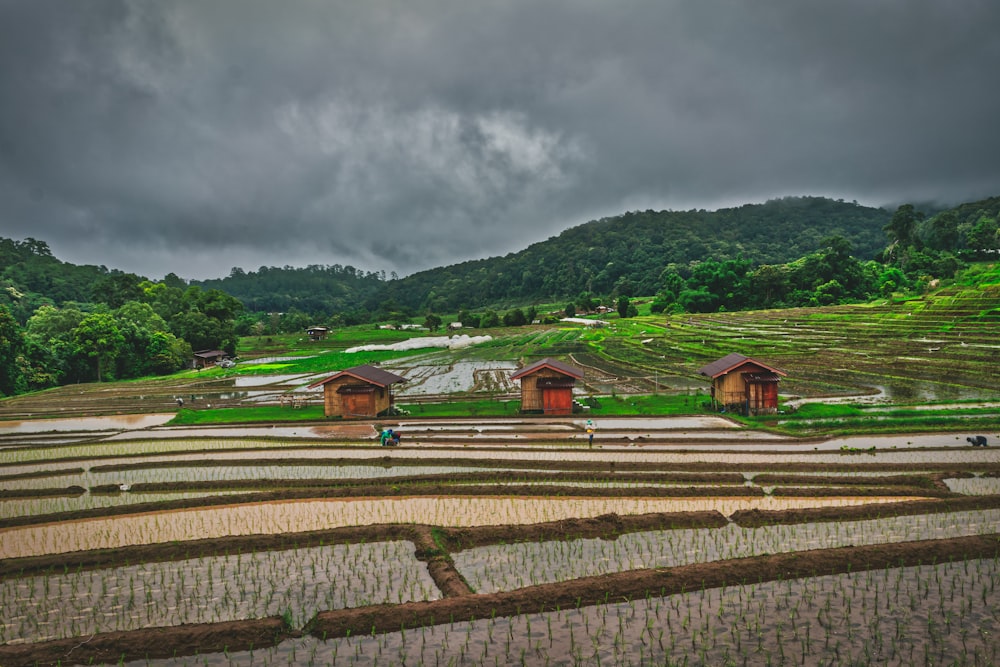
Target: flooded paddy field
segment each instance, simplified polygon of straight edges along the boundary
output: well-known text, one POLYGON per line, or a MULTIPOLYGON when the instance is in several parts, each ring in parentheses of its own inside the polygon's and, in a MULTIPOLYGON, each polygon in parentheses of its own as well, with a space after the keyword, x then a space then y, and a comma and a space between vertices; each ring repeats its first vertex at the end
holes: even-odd
POLYGON ((100 570, 81 570, 0 581, 0 606, 4 611, 4 622, 0 627, 0 644, 21 640, 33 642, 161 626, 218 622, 278 616, 288 611, 292 622, 299 628, 320 611, 378 604, 437 599, 441 594, 421 563, 415 558, 413 542, 387 541, 377 543, 334 545, 139 564, 100 570))
MULTIPOLYGON (((786 438, 747 440, 740 425, 720 418, 595 419, 600 433, 626 439, 585 445, 578 420, 399 421, 411 444, 386 449, 343 432, 326 438, 278 432, 263 438, 256 427, 212 429, 204 438, 154 424, 135 431, 99 430, 86 442, 4 447, 0 456, 0 665, 140 661, 155 664, 388 664, 487 664, 660 663, 697 654, 701 664, 770 657, 774 664, 809 661, 830 653, 849 659, 903 663, 911 659, 996 661, 996 642, 986 635, 960 634, 960 621, 992 633, 1000 617, 995 599, 1000 545, 1000 447, 973 448, 953 434, 799 441, 786 438), (71 490, 72 496, 23 497, 71 490), (514 438, 523 433, 547 434, 546 439, 514 438), (867 643, 859 637, 878 631, 880 638, 867 643)), ((375 423, 350 424, 355 433, 375 433, 375 423)))
POLYGON ((525 525, 578 518, 591 518, 608 514, 627 515, 715 511, 726 516, 742 510, 778 510, 866 505, 912 499, 907 497, 756 497, 749 494, 745 497, 704 498, 588 497, 538 498, 508 497, 415 497, 384 499, 380 498, 345 500, 302 500, 278 502, 258 502, 165 511, 7 528, 1 532, 0 558, 20 558, 78 551, 113 549, 129 546, 220 538, 231 535, 264 535, 307 532, 338 527, 422 523, 436 526, 461 527, 488 525, 525 525))
POLYGON ((229 666, 307 664, 367 665, 386 664, 660 665, 673 664, 720 665, 735 664, 950 664, 991 665, 1000 660, 1000 647, 994 638, 1000 630, 1000 612, 994 591, 1000 575, 1000 561, 992 558, 967 561, 734 585, 665 596, 638 596, 632 600, 538 612, 528 609, 516 615, 457 622, 379 634, 325 640, 315 637, 287 640, 272 648, 222 653, 202 657, 126 662, 130 666, 192 667, 205 664, 229 666))

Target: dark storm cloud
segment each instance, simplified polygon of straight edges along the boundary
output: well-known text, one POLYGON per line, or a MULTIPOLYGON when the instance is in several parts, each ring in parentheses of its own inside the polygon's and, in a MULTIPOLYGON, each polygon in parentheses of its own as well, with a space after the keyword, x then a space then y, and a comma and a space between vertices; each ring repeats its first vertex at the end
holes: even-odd
POLYGON ((965 199, 1000 194, 1000 134, 994 130, 1000 107, 994 73, 1000 69, 1000 6, 990 0, 949 2, 911 0, 626 2, 580 1, 220 1, 160 2, 0 0, 0 236, 45 239, 60 258, 160 276, 216 277, 234 266, 340 264, 401 273, 515 250, 587 220, 628 209, 716 207, 789 194, 822 194, 870 203, 965 199))

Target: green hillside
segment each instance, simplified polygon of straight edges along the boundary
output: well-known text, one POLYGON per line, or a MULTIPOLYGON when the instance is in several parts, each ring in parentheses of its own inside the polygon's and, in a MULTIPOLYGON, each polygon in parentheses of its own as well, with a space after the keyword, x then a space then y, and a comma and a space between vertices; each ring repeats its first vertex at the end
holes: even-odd
POLYGON ((711 212, 703 210, 633 212, 580 225, 517 253, 501 257, 468 262, 421 272, 388 284, 388 291, 399 304, 436 310, 447 310, 503 302, 526 302, 559 297, 574 297, 583 292, 604 295, 617 291, 630 295, 655 293, 661 288, 660 275, 671 265, 683 266, 709 258, 717 260, 744 258, 754 265, 786 263, 822 247, 825 238, 840 236, 849 242, 857 258, 872 259, 885 245, 884 225, 891 219, 891 212, 813 196, 781 199, 711 212))

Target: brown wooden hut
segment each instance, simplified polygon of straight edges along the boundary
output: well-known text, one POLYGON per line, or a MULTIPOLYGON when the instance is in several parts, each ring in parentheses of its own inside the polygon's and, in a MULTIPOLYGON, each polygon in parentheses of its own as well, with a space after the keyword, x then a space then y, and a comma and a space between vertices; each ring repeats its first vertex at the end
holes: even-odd
POLYGON ((325 379, 311 384, 309 388, 323 386, 325 416, 330 417, 354 418, 373 417, 386 413, 393 406, 394 400, 391 388, 393 384, 404 381, 405 378, 371 365, 362 365, 341 371, 325 379))
POLYGON ((700 369, 700 373, 712 379, 712 403, 717 408, 747 414, 766 414, 776 412, 778 407, 778 384, 781 377, 787 375, 783 371, 738 353, 732 353, 700 369))
POLYGON ((545 414, 563 415, 572 413, 573 401, 573 390, 576 381, 584 377, 583 372, 579 369, 564 363, 546 357, 523 368, 511 375, 511 380, 521 380, 521 412, 541 412, 545 414))

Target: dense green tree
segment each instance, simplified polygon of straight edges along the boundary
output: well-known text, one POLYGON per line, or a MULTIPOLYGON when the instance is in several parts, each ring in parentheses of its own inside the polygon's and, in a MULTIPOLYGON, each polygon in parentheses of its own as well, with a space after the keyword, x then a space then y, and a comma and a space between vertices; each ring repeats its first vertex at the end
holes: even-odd
POLYGON ((1000 249, 1000 226, 996 217, 992 218, 983 215, 970 225, 966 238, 966 245, 975 255, 988 257, 1000 249))
POLYGON ((145 370, 144 374, 162 375, 172 373, 185 368, 190 361, 193 353, 191 346, 186 341, 179 339, 168 332, 156 331, 149 336, 146 351, 145 370))
POLYGON ((619 297, 617 303, 616 308, 620 318, 625 318, 629 317, 629 313, 630 301, 629 297, 624 295, 619 297))
POLYGON ((503 318, 503 324, 506 326, 523 326, 528 323, 528 321, 523 311, 518 308, 516 308, 504 313, 503 318))
POLYGON ((500 319, 498 315, 494 310, 490 309, 485 312, 481 317, 479 323, 479 328, 489 328, 498 327, 500 324, 500 319))
POLYGON ((753 305, 764 308, 775 307, 783 304, 789 289, 788 270, 785 265, 763 265, 752 271, 749 276, 749 290, 752 296, 753 305))
POLYGON ((81 381, 89 378, 89 363, 77 346, 74 337, 74 331, 86 316, 84 312, 72 306, 57 308, 53 306, 43 306, 37 310, 27 322, 26 333, 29 342, 28 357, 31 370, 29 384, 36 389, 68 382, 81 381))
MULTIPOLYGON (((287 312, 283 313, 280 318, 279 328, 282 333, 301 333, 314 324, 314 318, 310 315, 296 308, 292 308, 287 312)), ((228 318, 215 318, 224 320, 228 318)))
POLYGON ((442 323, 441 318, 437 315, 433 313, 428 313, 425 317, 423 325, 426 328, 431 331, 435 331, 441 327, 442 323))
POLYGON ((136 301, 130 301, 118 308, 114 313, 115 317, 122 322, 128 322, 154 332, 165 332, 170 331, 167 323, 153 308, 150 304, 136 301))
POLYGON ((220 349, 224 350, 231 354, 235 353, 237 339, 232 321, 225 322, 212 318, 196 310, 179 314, 172 319, 170 323, 171 333, 189 343, 193 350, 220 349))
MULTIPOLYGON (((234 297, 218 289, 203 289, 197 286, 191 286, 184 293, 184 302, 187 310, 196 310, 211 318, 221 321, 233 320, 243 309, 242 303, 234 297)), ((303 312, 290 308, 288 312, 303 312)))
POLYGON ((906 289, 909 285, 909 281, 903 272, 898 267, 886 267, 878 277, 878 288, 880 293, 884 296, 890 296, 897 291, 906 289))
POLYGON ((902 204, 893 214, 890 220, 883 228, 888 236, 890 241, 902 247, 912 245, 915 240, 915 231, 918 222, 923 219, 923 214, 917 211, 912 204, 902 204))
POLYGON ((73 335, 75 343, 83 355, 94 360, 96 380, 101 383, 105 378, 105 372, 113 363, 124 346, 125 340, 117 321, 111 313, 93 313, 86 316, 74 330, 73 335))
POLYGON ((959 220, 957 214, 953 211, 945 211, 931 218, 926 234, 925 246, 935 251, 953 251, 957 249, 960 241, 959 226, 959 220))
POLYGON ((143 299, 145 295, 142 285, 144 279, 131 273, 114 272, 95 283, 92 292, 94 302, 107 304, 112 309, 118 308, 130 301, 138 301, 143 299))
POLYGON ((58 308, 53 306, 43 306, 36 311, 28 321, 27 326, 28 333, 44 343, 54 339, 68 339, 72 337, 72 332, 87 315, 75 307, 58 308))
POLYGON ((18 360, 25 350, 25 339, 22 329, 6 307, 0 304, 0 396, 9 396, 25 390, 26 382, 18 360))
POLYGON ((686 312, 694 313, 703 312, 715 312, 721 305, 717 296, 709 292, 703 287, 695 289, 685 289, 678 295, 677 302, 680 307, 686 312))

